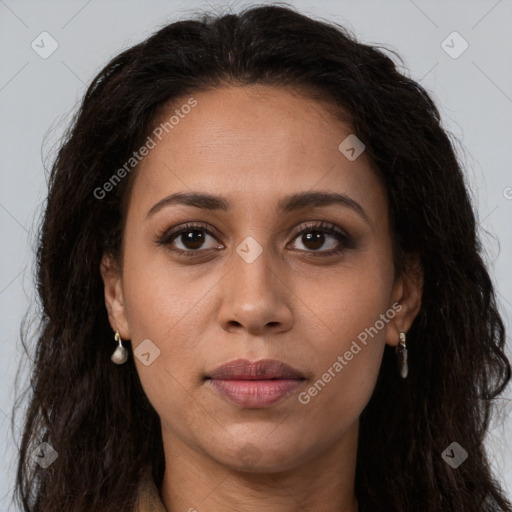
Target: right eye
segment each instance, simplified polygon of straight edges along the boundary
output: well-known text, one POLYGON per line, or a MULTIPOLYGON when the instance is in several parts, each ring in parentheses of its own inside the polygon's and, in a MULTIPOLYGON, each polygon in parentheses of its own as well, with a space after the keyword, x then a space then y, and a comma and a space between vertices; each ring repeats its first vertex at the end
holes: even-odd
POLYGON ((171 229, 163 234, 158 241, 158 245, 166 245, 172 250, 187 256, 193 256, 200 252, 208 250, 219 249, 218 245, 211 243, 209 247, 200 251, 201 248, 209 236, 212 240, 216 240, 215 235, 204 225, 191 223, 171 229), (176 247, 176 243, 180 243, 182 247, 176 247))

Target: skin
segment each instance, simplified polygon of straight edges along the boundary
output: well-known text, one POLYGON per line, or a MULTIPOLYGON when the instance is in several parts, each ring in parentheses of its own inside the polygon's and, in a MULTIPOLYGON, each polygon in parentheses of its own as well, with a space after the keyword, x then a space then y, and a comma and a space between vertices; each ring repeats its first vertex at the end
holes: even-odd
POLYGON ((415 274, 394 275, 386 193, 364 153, 351 162, 337 148, 353 130, 331 115, 326 105, 288 89, 263 86, 227 87, 192 95, 198 104, 152 149, 139 166, 129 202, 124 235, 122 267, 105 254, 101 266, 111 326, 135 348, 147 338, 159 348, 160 354, 148 367, 134 357, 144 391, 161 418, 166 469, 160 493, 167 512, 192 511, 295 512, 309 510, 357 512, 354 484, 359 418, 374 389, 385 345, 397 346, 400 331, 408 331, 421 305, 422 278, 415 274), (276 358, 303 372, 306 378, 298 390, 268 408, 246 408, 234 405, 209 386, 203 377, 216 366, 239 357, 251 360, 276 358), (368 342, 307 404, 299 403, 298 394, 308 390, 349 349, 353 341, 398 302, 403 307, 368 342), (280 198, 305 191, 333 191, 347 195, 363 208, 368 221, 352 208, 338 204, 307 208, 284 214, 276 210, 280 198), (168 205, 147 218, 150 208, 170 193, 191 191, 222 195, 229 203, 229 211, 213 211, 188 205, 168 205), (303 222, 330 222, 345 231, 355 242, 334 256, 320 256, 341 244, 332 233, 315 244, 300 234, 303 222), (204 243, 190 243, 180 235, 166 246, 155 243, 160 233, 188 222, 204 222, 216 237, 204 233, 204 243), (249 264, 235 250, 250 235, 261 247, 262 253, 249 264), (195 257, 181 256, 170 248, 199 251, 195 257), (252 450, 252 463, 240 455, 252 450))

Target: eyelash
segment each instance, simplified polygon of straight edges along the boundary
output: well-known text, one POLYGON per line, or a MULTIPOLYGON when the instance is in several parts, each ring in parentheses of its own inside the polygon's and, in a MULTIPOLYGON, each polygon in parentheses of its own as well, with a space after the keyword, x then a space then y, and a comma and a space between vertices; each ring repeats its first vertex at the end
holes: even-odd
MULTIPOLYGON (((328 251, 316 251, 312 250, 303 252, 313 253, 316 256, 324 257, 333 256, 340 253, 345 249, 353 248, 354 245, 352 239, 343 231, 335 225, 328 222, 322 221, 318 224, 311 223, 306 223, 301 226, 301 230, 296 233, 291 241, 293 241, 304 233, 311 232, 320 232, 333 235, 338 239, 339 243, 338 248, 328 251)), ((156 242, 158 246, 166 245, 170 246, 172 242, 182 234, 191 231, 202 231, 215 238, 217 237, 204 223, 188 223, 184 225, 174 228, 159 235, 156 242)), ((186 250, 173 248, 169 250, 177 252, 186 257, 195 257, 199 256, 201 252, 206 252, 209 250, 186 250)))

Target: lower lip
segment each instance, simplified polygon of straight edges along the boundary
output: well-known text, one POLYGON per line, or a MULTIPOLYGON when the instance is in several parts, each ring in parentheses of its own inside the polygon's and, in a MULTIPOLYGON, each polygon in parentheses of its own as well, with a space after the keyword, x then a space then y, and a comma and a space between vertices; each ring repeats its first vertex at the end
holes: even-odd
POLYGON ((269 406, 277 402, 291 393, 300 386, 303 380, 295 379, 250 380, 233 380, 211 379, 211 385, 225 397, 232 402, 237 405, 245 407, 259 408, 269 406))

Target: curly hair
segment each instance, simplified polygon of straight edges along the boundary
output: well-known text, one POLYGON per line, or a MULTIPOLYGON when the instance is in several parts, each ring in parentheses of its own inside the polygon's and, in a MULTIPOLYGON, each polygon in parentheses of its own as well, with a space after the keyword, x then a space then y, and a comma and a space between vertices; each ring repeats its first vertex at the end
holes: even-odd
MULTIPOLYGON (((351 32, 335 23, 310 18, 285 4, 248 7, 238 13, 202 13, 195 18, 171 23, 113 58, 93 79, 61 143, 50 172, 48 196, 38 233, 36 286, 41 307, 30 386, 30 394, 19 451, 15 496, 25 512, 114 512, 131 509, 143 467, 150 466, 155 482, 160 486, 165 466, 159 417, 145 395, 132 357, 127 364, 113 369, 110 356, 115 346, 105 304, 99 265, 104 252, 122 260, 122 241, 130 190, 137 168, 100 200, 94 193, 142 144, 166 106, 187 95, 231 84, 241 87, 254 84, 291 87, 325 102, 333 112, 340 112, 366 148, 366 152, 386 190, 393 235, 396 273, 405 270, 407 254, 419 255, 424 275, 422 306, 410 330, 409 376, 406 382, 397 377, 393 347, 386 346, 375 390, 360 419, 355 488, 360 512, 441 512, 482 512, 498 507, 511 512, 512 506, 491 471, 484 443, 496 397, 503 392, 511 377, 511 366, 505 355, 505 328, 498 307, 494 288, 485 264, 468 186, 450 134, 442 128, 440 114, 429 94, 378 46, 360 43, 351 32), (44 440, 58 452, 58 459, 44 470, 32 461, 31 453, 44 440), (469 458, 454 471, 440 455, 455 440, 469 452, 469 458)), ((22 342, 26 352, 28 333, 22 330, 22 342)))

